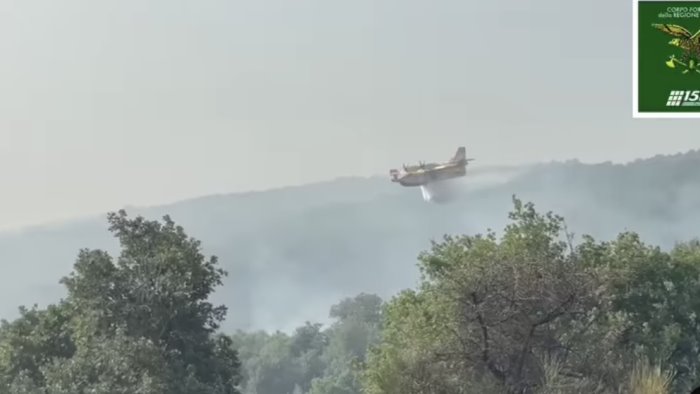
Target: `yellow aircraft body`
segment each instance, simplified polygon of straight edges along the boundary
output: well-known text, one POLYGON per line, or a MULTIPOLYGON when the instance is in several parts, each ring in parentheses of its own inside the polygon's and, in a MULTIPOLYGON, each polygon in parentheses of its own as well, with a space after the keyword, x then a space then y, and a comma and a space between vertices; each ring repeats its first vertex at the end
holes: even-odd
POLYGON ((459 147, 454 157, 447 162, 443 163, 423 163, 413 166, 403 166, 403 172, 396 169, 389 170, 392 182, 396 182, 403 186, 410 187, 424 186, 430 183, 465 176, 466 174, 466 167, 468 162, 475 159, 466 159, 466 151, 464 147, 459 147))

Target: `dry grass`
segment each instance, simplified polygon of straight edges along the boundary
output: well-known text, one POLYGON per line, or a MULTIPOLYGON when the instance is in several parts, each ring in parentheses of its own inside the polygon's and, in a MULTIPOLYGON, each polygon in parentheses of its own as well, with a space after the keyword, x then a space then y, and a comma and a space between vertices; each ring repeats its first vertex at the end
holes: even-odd
POLYGON ((542 385, 536 390, 537 394, 595 394, 604 392, 603 387, 597 382, 584 377, 580 378, 575 378, 564 376, 562 366, 558 360, 547 357, 542 357, 543 378, 542 385))
POLYGON ((672 376, 670 372, 664 371, 658 366, 654 366, 647 362, 638 362, 632 370, 627 383, 627 389, 623 392, 638 394, 668 394, 670 391, 672 376))

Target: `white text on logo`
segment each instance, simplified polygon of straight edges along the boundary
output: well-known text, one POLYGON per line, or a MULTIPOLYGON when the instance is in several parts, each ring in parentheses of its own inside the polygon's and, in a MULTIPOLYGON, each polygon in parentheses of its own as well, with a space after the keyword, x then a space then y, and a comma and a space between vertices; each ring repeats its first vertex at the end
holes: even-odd
POLYGON ((700 106, 700 90, 691 91, 675 90, 670 92, 667 102, 666 106, 700 106))

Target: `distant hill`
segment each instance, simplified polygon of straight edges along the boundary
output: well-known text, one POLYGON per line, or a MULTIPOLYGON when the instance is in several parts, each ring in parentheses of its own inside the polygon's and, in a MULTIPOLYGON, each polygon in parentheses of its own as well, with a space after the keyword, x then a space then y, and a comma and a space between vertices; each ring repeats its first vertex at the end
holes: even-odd
MULTIPOLYGON (((168 214, 191 235, 201 240, 207 254, 216 254, 229 273, 226 284, 216 295, 216 300, 230 306, 226 329, 243 328, 289 329, 306 320, 324 321, 329 306, 340 298, 364 291, 389 297, 401 289, 413 286, 418 276, 415 264, 417 254, 429 246, 429 241, 448 233, 476 233, 491 228, 498 230, 506 223, 512 195, 534 202, 539 210, 552 210, 564 216, 571 230, 577 234, 588 233, 607 240, 626 228, 641 233, 645 240, 668 247, 678 240, 692 238, 700 234, 700 151, 691 151, 684 154, 654 157, 623 165, 609 163, 583 164, 575 161, 534 165, 515 172, 511 169, 476 172, 461 183, 462 192, 458 200, 448 205, 434 205, 423 202, 419 190, 398 187, 384 178, 346 178, 320 183, 265 191, 204 197, 156 207, 128 209, 129 214, 157 218, 168 214)), ((0 317, 15 317, 17 306, 56 301, 64 293, 57 280, 68 273, 80 248, 103 248, 115 252, 116 246, 107 229, 105 218, 92 218, 54 226, 36 227, 17 232, 0 234, 0 261, 5 274, 0 277, 0 317)))

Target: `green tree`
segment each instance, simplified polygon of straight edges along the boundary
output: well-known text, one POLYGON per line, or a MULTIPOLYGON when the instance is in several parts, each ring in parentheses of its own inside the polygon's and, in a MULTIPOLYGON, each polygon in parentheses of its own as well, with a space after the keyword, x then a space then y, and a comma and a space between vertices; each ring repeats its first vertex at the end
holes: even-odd
POLYGON ((246 372, 246 377, 244 389, 244 393, 257 394, 270 394, 277 393, 290 394, 295 390, 295 386, 302 380, 303 372, 301 367, 293 355, 291 349, 291 338, 283 333, 276 333, 269 336, 256 353, 244 361, 246 372))
POLYGON ((45 311, 24 311, 22 316, 13 323, 4 323, 0 335, 0 384, 11 392, 74 393, 101 392, 124 393, 167 393, 236 394, 239 381, 239 362, 230 338, 215 333, 226 312, 225 306, 213 306, 207 299, 226 273, 217 266, 216 257, 205 259, 200 250, 200 242, 187 236, 183 229, 166 216, 163 224, 140 217, 129 219, 124 211, 108 215, 109 228, 120 241, 122 251, 115 264, 111 256, 101 250, 81 250, 71 275, 61 280, 68 290, 67 299, 58 306, 51 306, 45 311))
POLYGON ((366 355, 369 349, 379 341, 383 319, 383 309, 384 305, 382 299, 378 295, 362 293, 354 297, 344 299, 330 309, 330 317, 336 319, 326 332, 329 339, 327 348, 323 357, 325 365, 323 376, 314 380, 310 390, 310 394, 360 394, 361 386, 359 372, 366 359, 366 355))
POLYGON ((623 334, 619 346, 643 359, 651 360, 652 364, 665 366, 674 372, 672 382, 676 392, 689 392, 700 374, 700 317, 700 242, 694 241, 679 243, 669 252, 664 252, 659 248, 645 244, 636 233, 624 232, 611 242, 596 244, 589 238, 579 246, 580 255, 607 278, 611 308, 614 313, 625 317, 626 323, 623 327, 623 334))
POLYGON ((335 320, 325 331, 321 324, 306 323, 296 329, 292 335, 277 332, 273 334, 262 332, 249 333, 237 332, 233 337, 234 346, 241 358, 243 369, 243 393, 248 394, 296 394, 300 393, 323 394, 356 394, 360 392, 359 372, 365 359, 369 347, 378 342, 380 336, 383 317, 383 301, 376 295, 363 293, 351 298, 344 299, 330 308, 330 317, 335 320))
POLYGON ((62 303, 57 305, 50 305, 46 310, 40 310, 35 305, 32 309, 20 308, 20 317, 12 322, 2 321, 0 328, 0 392, 10 392, 13 385, 19 387, 24 386, 18 381, 31 381, 40 386, 44 384, 44 378, 41 368, 53 359, 70 359, 76 351, 69 323, 71 316, 71 311, 68 304, 62 303))
POLYGON ((307 322, 304 326, 297 328, 291 339, 290 347, 292 356, 296 359, 301 371, 301 380, 297 382, 298 389, 303 393, 309 392, 313 380, 323 375, 326 368, 326 363, 323 357, 328 345, 328 336, 326 332, 322 331, 322 325, 317 323, 313 324, 307 322))
POLYGON ((599 294, 604 284, 596 270, 581 262, 570 240, 562 218, 551 213, 539 214, 531 203, 524 204, 514 197, 514 209, 509 215, 511 222, 499 240, 493 232, 471 236, 446 236, 441 243, 434 242, 431 251, 421 254, 419 266, 424 277, 419 290, 404 292, 389 304, 383 340, 377 351, 372 354, 365 376, 365 386, 369 393, 421 393, 502 392, 534 392, 542 387, 546 377, 544 360, 556 361, 562 376, 578 381, 575 386, 589 391, 606 384, 614 386, 618 382, 607 382, 605 375, 622 361, 614 356, 594 360, 601 368, 591 368, 592 356, 604 354, 618 341, 618 331, 610 329, 617 320, 607 314, 605 299, 599 294))

